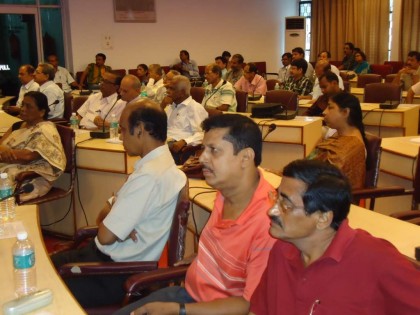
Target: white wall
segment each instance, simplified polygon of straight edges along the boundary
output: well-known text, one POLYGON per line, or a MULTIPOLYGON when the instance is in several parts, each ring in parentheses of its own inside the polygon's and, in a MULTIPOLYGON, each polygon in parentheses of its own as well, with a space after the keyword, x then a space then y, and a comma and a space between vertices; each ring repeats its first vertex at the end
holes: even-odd
POLYGON ((242 54, 246 61, 267 61, 267 72, 278 71, 284 43, 284 17, 297 15, 297 6, 295 1, 281 0, 156 0, 157 23, 115 23, 113 13, 113 0, 67 0, 70 48, 73 65, 69 64, 69 68, 76 72, 84 69, 87 64, 94 61, 94 56, 98 51, 107 54, 107 63, 114 68, 135 68, 138 63, 168 65, 174 62, 182 48, 188 50, 192 59, 200 65, 204 65, 214 61, 214 57, 221 54, 223 50, 242 54), (108 34, 112 37, 113 49, 102 49, 102 36, 108 34))

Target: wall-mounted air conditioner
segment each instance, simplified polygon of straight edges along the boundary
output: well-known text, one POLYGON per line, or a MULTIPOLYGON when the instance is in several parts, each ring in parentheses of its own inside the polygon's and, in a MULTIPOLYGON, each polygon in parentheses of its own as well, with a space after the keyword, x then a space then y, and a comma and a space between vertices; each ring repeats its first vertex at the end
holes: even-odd
POLYGON ((306 48, 306 22, 305 17, 295 16, 291 17, 285 17, 285 52, 291 52, 293 48, 302 47, 304 51, 306 48))

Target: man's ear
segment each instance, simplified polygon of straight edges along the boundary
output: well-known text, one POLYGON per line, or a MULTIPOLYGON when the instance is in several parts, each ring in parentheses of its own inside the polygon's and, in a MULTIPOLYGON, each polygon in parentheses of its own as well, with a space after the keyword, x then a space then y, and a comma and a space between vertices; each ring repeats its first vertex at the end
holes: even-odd
POLYGON ((331 211, 323 212, 319 211, 318 221, 317 224, 317 228, 321 230, 326 228, 330 227, 331 224, 333 219, 333 211, 331 211))
POLYGON ((241 159, 242 164, 245 165, 244 163, 250 163, 254 164, 255 153, 253 149, 251 148, 246 148, 241 151, 242 158, 241 159))

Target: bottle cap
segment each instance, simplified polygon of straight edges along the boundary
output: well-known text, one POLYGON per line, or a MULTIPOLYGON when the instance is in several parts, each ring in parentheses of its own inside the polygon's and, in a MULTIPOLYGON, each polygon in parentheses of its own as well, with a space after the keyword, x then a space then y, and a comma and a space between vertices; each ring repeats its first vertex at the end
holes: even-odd
POLYGON ((28 233, 25 231, 19 231, 17 234, 17 239, 20 240, 26 240, 28 236, 28 233))
POLYGON ((1 179, 7 179, 8 178, 8 174, 6 173, 1 173, 0 176, 1 179))

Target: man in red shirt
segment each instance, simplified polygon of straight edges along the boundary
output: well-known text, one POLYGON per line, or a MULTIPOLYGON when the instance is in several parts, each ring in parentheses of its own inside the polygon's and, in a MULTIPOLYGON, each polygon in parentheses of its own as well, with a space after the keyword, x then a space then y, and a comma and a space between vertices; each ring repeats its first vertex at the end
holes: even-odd
POLYGON ((336 167, 319 161, 307 160, 298 160, 291 163, 284 168, 281 185, 278 189, 278 200, 268 212, 272 222, 269 231, 272 236, 278 239, 271 251, 267 267, 251 300, 250 314, 262 315, 281 314, 306 315, 310 314, 329 315, 389 315, 394 314, 403 315, 420 314, 420 272, 388 242, 374 237, 365 231, 348 227, 347 217, 351 202, 351 188, 349 182, 336 167))

